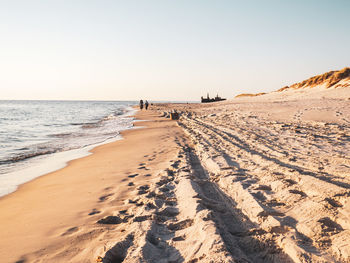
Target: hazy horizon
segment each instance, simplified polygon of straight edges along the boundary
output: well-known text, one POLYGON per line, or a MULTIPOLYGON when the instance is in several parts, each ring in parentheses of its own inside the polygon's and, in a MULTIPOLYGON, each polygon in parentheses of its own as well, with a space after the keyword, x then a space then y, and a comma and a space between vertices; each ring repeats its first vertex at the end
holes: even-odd
POLYGON ((15 1, 0 4, 0 32, 2 40, 0 44, 0 100, 136 100, 141 99, 172 101, 197 101, 208 93, 212 96, 218 94, 223 97, 231 98, 240 93, 269 92, 331 70, 339 70, 349 65, 350 57, 348 50, 350 37, 348 33, 350 2, 344 0, 334 1, 279 1, 275 0, 261 1, 201 1, 197 0, 131 1, 15 1))

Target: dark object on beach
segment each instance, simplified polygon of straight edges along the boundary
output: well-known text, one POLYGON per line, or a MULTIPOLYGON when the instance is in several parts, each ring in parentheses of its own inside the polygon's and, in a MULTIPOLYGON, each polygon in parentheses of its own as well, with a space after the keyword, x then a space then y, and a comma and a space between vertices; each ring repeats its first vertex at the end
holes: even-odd
POLYGON ((149 105, 148 101, 146 99, 145 106, 146 111, 147 110, 149 105))
POLYGON ((179 113, 174 110, 174 112, 170 113, 170 116, 171 120, 178 120, 179 118, 179 113))
POLYGON ((144 109, 143 108, 143 100, 141 99, 139 103, 140 107, 140 110, 144 109))
POLYGON ((201 103, 206 103, 213 102, 222 101, 226 100, 226 98, 222 98, 218 96, 218 93, 217 96, 215 98, 211 98, 209 97, 209 93, 207 93, 207 98, 203 98, 203 95, 201 98, 201 103))

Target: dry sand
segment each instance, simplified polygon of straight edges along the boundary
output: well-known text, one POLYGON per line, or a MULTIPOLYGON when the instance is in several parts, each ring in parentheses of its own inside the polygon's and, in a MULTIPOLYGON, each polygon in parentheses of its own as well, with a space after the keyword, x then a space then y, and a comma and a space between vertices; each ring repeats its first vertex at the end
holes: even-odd
MULTIPOLYGON (((230 262, 350 262, 350 100, 350 87, 330 90, 302 90, 303 96, 299 92, 275 93, 258 97, 241 99, 205 105, 160 105, 159 110, 167 113, 169 107, 182 113, 179 124, 190 138, 194 146, 188 158, 191 169, 190 179, 193 189, 199 189, 197 197, 202 211, 209 211, 210 218, 215 224, 222 243, 230 256, 230 262)), ((204 254, 213 255, 212 251, 204 254)))
POLYGON ((3 262, 13 262, 21 259, 25 262, 267 262, 350 262, 350 101, 345 99, 350 95, 350 89, 341 91, 346 95, 328 94, 313 98, 311 92, 302 98, 290 97, 285 93, 207 104, 159 104, 149 111, 138 116, 153 121, 140 123, 148 128, 124 132, 124 140, 96 148, 93 155, 72 162, 68 167, 24 185, 16 192, 0 200, 0 232, 6 234, 1 236, 0 255, 3 262), (172 109, 177 109, 181 116, 178 122, 166 118, 172 109))

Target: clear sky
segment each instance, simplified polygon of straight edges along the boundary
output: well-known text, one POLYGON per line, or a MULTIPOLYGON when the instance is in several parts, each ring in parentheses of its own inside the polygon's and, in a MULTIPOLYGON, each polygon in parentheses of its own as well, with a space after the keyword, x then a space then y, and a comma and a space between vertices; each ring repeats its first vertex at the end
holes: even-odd
POLYGON ((240 93, 268 92, 303 80, 314 75, 350 66, 350 0, 243 0, 239 1, 231 0, 83 0, 0 0, 0 99, 55 99, 108 100, 136 100, 141 98, 152 100, 197 100, 206 93, 231 98, 240 93))

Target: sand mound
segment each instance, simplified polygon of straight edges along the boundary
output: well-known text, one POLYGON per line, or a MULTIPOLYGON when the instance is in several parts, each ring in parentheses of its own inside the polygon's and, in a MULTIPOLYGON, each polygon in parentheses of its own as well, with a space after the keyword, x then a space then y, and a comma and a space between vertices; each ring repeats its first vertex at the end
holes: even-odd
POLYGON ((268 93, 246 94, 241 94, 235 97, 235 100, 240 100, 241 102, 286 101, 316 99, 327 99, 350 100, 350 68, 345 68, 338 71, 331 71, 308 79, 299 83, 294 84, 290 86, 286 86, 276 91, 268 93))
POLYGON ((261 93, 246 93, 240 94, 236 96, 235 97, 235 98, 244 97, 252 97, 259 96, 267 94, 263 92, 261 93))
POLYGON ((237 95, 234 99, 244 102, 271 101, 289 101, 296 100, 319 99, 333 99, 350 100, 350 68, 348 67, 338 71, 332 71, 312 77, 308 79, 290 86, 286 86, 276 91, 268 93, 258 93, 254 94, 246 93, 237 95))
POLYGON ((350 68, 347 67, 343 69, 336 71, 332 71, 319 75, 310 78, 301 82, 293 84, 294 85, 284 87, 278 90, 278 92, 282 92, 287 90, 290 89, 310 88, 323 85, 327 88, 335 87, 333 88, 341 87, 345 87, 350 85, 349 83, 346 84, 347 81, 350 81, 350 68), (344 83, 339 83, 343 81, 344 83))

